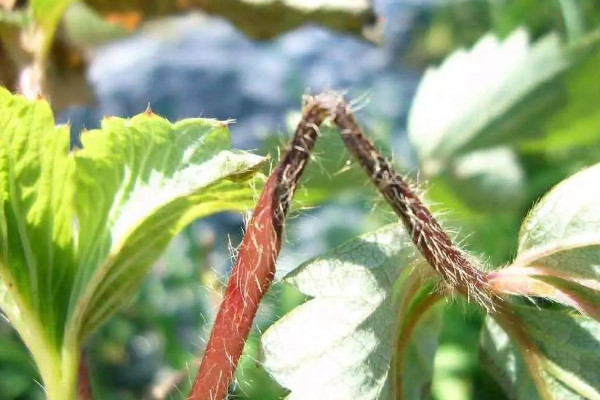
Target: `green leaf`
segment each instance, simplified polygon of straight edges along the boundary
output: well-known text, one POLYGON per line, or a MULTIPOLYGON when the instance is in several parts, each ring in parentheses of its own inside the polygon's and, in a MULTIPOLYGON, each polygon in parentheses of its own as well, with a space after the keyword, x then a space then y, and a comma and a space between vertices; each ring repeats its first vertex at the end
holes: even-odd
POLYGON ((523 223, 519 237, 518 254, 512 265, 489 275, 491 284, 497 291, 530 297, 542 297, 571 307, 580 312, 567 312, 513 304, 509 305, 508 322, 499 327, 489 320, 484 338, 485 359, 511 398, 521 399, 544 398, 600 399, 600 374, 595 366, 600 365, 600 288, 598 269, 600 265, 600 207, 597 200, 599 195, 600 164, 583 170, 560 183, 547 194, 530 212, 523 223), (504 330, 513 330, 509 341, 504 330), (528 370, 529 377, 517 372, 528 370))
POLYGON ((420 259, 401 224, 393 224, 348 242, 326 254, 303 264, 284 278, 284 282, 291 284, 312 298, 286 315, 267 330, 262 338, 265 369, 283 386, 291 390, 290 399, 396 399, 394 394, 396 357, 406 356, 404 362, 422 373, 416 380, 404 380, 403 391, 409 399, 427 398, 425 387, 430 383, 433 357, 437 343, 436 328, 439 316, 436 311, 423 318, 426 334, 411 337, 412 341, 403 347, 402 355, 396 353, 398 324, 412 315, 424 313, 416 311, 420 300, 427 300, 431 286, 425 285, 427 292, 420 292, 421 282, 417 283, 410 275, 414 262, 420 259))
POLYGON ((563 108, 548 115, 544 122, 546 133, 543 137, 526 139, 520 146, 523 151, 546 154, 555 159, 561 156, 566 159, 563 164, 581 162, 582 153, 591 148, 593 154, 591 158, 593 162, 599 162, 598 151, 600 147, 600 110, 593 105, 600 99, 600 80, 596 79, 598 70, 600 66, 600 52, 597 45, 594 45, 600 36, 600 31, 587 38, 587 43, 583 42, 578 46, 581 54, 577 63, 567 74, 565 84, 568 101, 563 108))
MULTIPOLYGON (((69 132, 67 127, 55 127, 51 109, 45 101, 29 101, 20 96, 14 96, 4 89, 0 89, 0 195, 0 275, 5 293, 1 298, 0 306, 7 314, 31 352, 43 377, 50 397, 61 391, 67 399, 73 389, 60 387, 61 361, 59 354, 71 285, 75 271, 75 250, 73 222, 75 218, 73 177, 74 171, 73 161, 69 154, 69 132)), ((65 380, 71 380, 76 374, 76 363, 64 375, 65 380)), ((70 364, 72 352, 67 351, 65 361, 70 364)))
POLYGON ((531 45, 527 32, 520 28, 502 42, 490 34, 485 36, 469 51, 460 50, 451 55, 441 66, 427 71, 418 89, 409 114, 409 136, 418 153, 423 167, 427 173, 435 173, 446 168, 446 163, 457 155, 474 149, 517 141, 527 136, 541 134, 541 123, 550 109, 563 104, 564 91, 556 81, 569 65, 568 57, 563 52, 558 35, 551 34, 531 45))
POLYGON ((69 127, 56 127, 49 105, 43 100, 30 101, 0 88, 0 282, 0 305, 27 345, 40 369, 49 399, 70 399, 77 368, 79 349, 84 339, 133 296, 149 269, 175 235, 187 224, 196 218, 226 210, 245 210, 254 203, 255 190, 251 185, 262 183, 261 178, 249 181, 263 161, 262 157, 230 149, 230 141, 226 123, 205 119, 189 119, 172 124, 149 111, 131 119, 105 118, 100 129, 82 133, 83 149, 69 152, 69 127))
MULTIPOLYGON (((75 216, 75 210, 71 201, 74 195, 74 187, 69 183, 73 180, 74 166, 69 156, 69 130, 65 127, 55 128, 52 113, 48 104, 43 101, 29 101, 19 96, 14 96, 0 88, 0 200, 2 207, 0 214, 0 275, 12 298, 22 313, 33 312, 52 342, 59 343, 66 313, 71 282, 75 273, 73 220, 75 216)), ((6 310, 12 307, 3 305, 6 310)))
POLYGON ((600 321, 600 224, 600 210, 597 199, 600 194, 597 183, 600 178, 600 163, 581 171, 560 183, 541 199, 525 219, 521 227, 517 257, 510 266, 489 274, 489 282, 499 292, 519 295, 541 297, 563 304, 600 321))
POLYGON ((541 267, 550 269, 570 277, 587 278, 596 280, 600 279, 600 203, 598 199, 600 195, 600 163, 581 171, 560 183, 547 194, 530 212, 523 222, 519 237, 518 255, 513 263, 514 267, 541 267))
POLYGON ((251 206, 255 191, 247 185, 234 182, 262 165, 262 158, 253 154, 230 150, 229 134, 225 123, 207 119, 190 119, 172 124, 149 111, 128 120, 113 117, 104 120, 100 130, 86 132, 82 136, 83 150, 76 152, 75 159, 77 174, 77 213, 79 217, 78 258, 77 272, 69 309, 71 333, 81 340, 114 312, 114 308, 131 297, 152 264, 164 250, 171 239, 193 219, 224 210, 243 210, 251 206))
POLYGON ((507 333, 504 326, 490 317, 487 318, 482 335, 482 346, 481 351, 482 365, 495 377, 511 399, 521 400, 550 399, 600 399, 600 371, 597 367, 600 363, 600 323, 582 315, 527 306, 516 306, 512 307, 514 314, 509 324, 523 326, 527 337, 525 341, 507 333), (525 361, 524 354, 528 354, 529 366, 525 361), (533 380, 537 380, 537 390, 533 380))

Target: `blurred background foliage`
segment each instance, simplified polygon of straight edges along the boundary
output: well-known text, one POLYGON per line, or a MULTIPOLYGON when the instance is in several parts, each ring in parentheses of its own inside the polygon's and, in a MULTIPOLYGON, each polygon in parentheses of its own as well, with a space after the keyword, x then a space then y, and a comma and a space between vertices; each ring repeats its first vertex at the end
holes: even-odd
MULTIPOLYGON (((419 182, 427 198, 464 246, 494 269, 508 263, 515 252, 520 222, 533 203, 554 184, 582 167, 600 161, 600 51, 597 45, 600 22, 600 3, 596 0, 394 0, 333 2, 311 9, 296 1, 92 1, 72 3, 64 14, 56 37, 48 51, 48 94, 60 120, 71 124, 75 146, 79 130, 96 127, 101 115, 133 115, 150 105, 154 111, 172 120, 200 115, 224 119, 236 118, 231 134, 235 146, 271 155, 275 161, 297 120, 303 94, 331 88, 346 90, 368 132, 403 171, 419 182), (427 66, 438 65, 457 48, 469 48, 488 32, 505 39, 519 27, 525 27, 534 41, 556 31, 575 62, 487 124, 489 131, 501 124, 503 134, 441 160, 428 158, 407 135, 412 100, 427 66)), ((223 214, 194 223, 176 239, 148 278, 138 297, 99 331, 86 347, 98 400, 184 398, 215 313, 243 227, 242 215, 223 214)), ((295 211, 287 226, 287 238, 278 267, 278 276, 331 247, 395 219, 339 145, 339 138, 325 132, 300 187, 295 211)), ((459 301, 446 304, 442 342, 437 356, 432 399, 502 399, 499 388, 477 364, 477 345, 482 318, 478 311, 459 301)), ((275 284, 262 305, 230 395, 237 399, 280 399, 286 394, 260 367, 259 336, 272 322, 305 299, 290 287, 275 284)), ((44 398, 33 364, 8 324, 0 318, 0 400, 31 400, 44 398)), ((19 72, 29 61, 17 30, 29 18, 24 1, 0 0, 0 83, 13 89, 18 87, 19 72)), ((516 86, 536 77, 523 75, 508 83, 516 86)))

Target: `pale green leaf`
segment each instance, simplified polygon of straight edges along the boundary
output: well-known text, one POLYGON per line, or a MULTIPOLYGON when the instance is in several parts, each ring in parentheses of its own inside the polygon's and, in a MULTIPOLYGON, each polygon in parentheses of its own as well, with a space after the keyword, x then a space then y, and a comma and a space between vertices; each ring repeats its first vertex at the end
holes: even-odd
MULTIPOLYGON (((401 318, 400 306, 413 299, 403 299, 402 287, 410 280, 411 265, 419 259, 402 225, 393 224, 348 242, 326 254, 302 265, 285 277, 283 281, 293 285, 312 299, 287 314, 266 331, 262 338, 265 369, 283 386, 292 391, 288 398, 296 400, 321 398, 332 399, 394 399, 394 364, 396 336, 401 318)), ((430 381, 433 356, 437 342, 437 313, 425 318, 428 335, 422 335, 407 347, 407 363, 415 363, 424 374, 417 379, 405 382, 403 391, 410 399, 417 392, 420 396, 428 391, 423 389, 430 381)))
POLYGON ((512 325, 521 327, 528 340, 513 334, 510 342, 501 328, 489 320, 483 337, 486 360, 506 391, 515 399, 536 399, 533 394, 534 386, 541 398, 572 399, 600 399, 600 373, 596 366, 600 364, 600 324, 597 320, 600 313, 600 304, 598 300, 600 256, 600 209, 598 205, 600 170, 599 164, 583 170, 560 183, 541 199, 525 219, 520 232, 518 254, 513 264, 490 275, 492 285, 502 292, 545 298, 562 303, 579 311, 570 313, 515 305, 510 306, 513 312, 507 314, 512 325), (528 379, 522 372, 527 367, 530 375, 528 379), (525 342, 530 340, 536 348, 525 342))
POLYGON ((451 55, 440 67, 429 69, 420 83, 410 111, 408 125, 410 138, 416 149, 423 166, 428 173, 435 173, 444 168, 448 160, 465 151, 523 139, 526 135, 540 134, 540 120, 547 115, 550 105, 561 104, 562 88, 554 82, 569 65, 568 58, 563 52, 558 35, 549 35, 532 44, 526 31, 520 28, 502 42, 491 34, 485 36, 469 51, 460 50, 451 55))
POLYGON ((529 339, 537 349, 535 354, 537 361, 533 369, 526 365, 524 354, 533 350, 508 335, 501 325, 488 316, 482 334, 482 347, 481 352, 482 364, 497 380, 512 400, 533 400, 541 398, 540 391, 548 398, 557 399, 600 399, 600 331, 600 323, 582 315, 542 309, 526 306, 512 306, 516 318, 509 323, 522 325, 529 339), (538 381, 541 387, 534 384, 532 371, 537 371, 538 381))
POLYGON ((56 343, 60 342, 70 289, 75 272, 73 234, 74 207, 71 200, 74 194, 73 175, 74 165, 69 155, 69 130, 65 127, 55 128, 53 116, 49 106, 45 101, 29 101, 20 96, 15 96, 0 88, 0 192, 2 206, 0 213, 0 275, 11 296, 23 313, 33 313, 45 329, 49 339, 56 343))
POLYGON ((0 306, 31 352, 41 373, 48 398, 53 400, 71 398, 74 390, 80 346, 87 335, 133 296, 149 269, 175 235, 195 218, 226 210, 245 210, 253 205, 256 191, 252 184, 262 185, 262 177, 250 180, 265 160, 261 157, 232 149, 226 123, 205 119, 189 119, 173 124, 148 111, 131 119, 106 118, 101 129, 82 133, 83 149, 70 152, 70 136, 68 126, 55 127, 51 109, 45 100, 29 100, 0 88, 0 306))
POLYGON ((517 267, 535 266, 543 268, 547 267, 572 277, 590 278, 596 280, 600 277, 600 201, 600 163, 579 172, 560 183, 541 199, 524 220, 519 237, 518 255, 513 264, 517 267))
POLYGON ((189 119, 173 124, 148 111, 129 120, 112 117, 104 120, 101 129, 84 133, 82 137, 83 149, 75 153, 77 176, 77 212, 79 217, 78 258, 77 275, 70 304, 71 334, 83 338, 114 312, 115 308, 130 298, 153 263, 180 229, 195 218, 225 210, 240 210, 249 207, 255 193, 249 185, 231 182, 252 174, 252 170, 262 165, 262 158, 249 153, 229 150, 229 136, 226 124, 219 121, 203 119, 189 119))

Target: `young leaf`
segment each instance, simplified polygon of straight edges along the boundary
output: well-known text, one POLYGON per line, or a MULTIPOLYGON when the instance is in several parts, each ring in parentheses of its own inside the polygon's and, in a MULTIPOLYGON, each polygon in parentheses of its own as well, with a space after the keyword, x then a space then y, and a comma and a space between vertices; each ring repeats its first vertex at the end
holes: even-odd
POLYGON ((520 294, 548 297, 596 316, 600 315, 599 305, 590 304, 583 292, 588 291, 596 292, 600 290, 600 207, 597 200, 600 193, 600 163, 581 171, 562 182, 550 191, 530 212, 523 223, 519 237, 518 255, 511 266, 490 274, 489 279, 491 284, 501 291, 520 294), (549 281, 549 277, 556 278, 549 281))
MULTIPOLYGON (((56 344, 60 343, 71 283, 75 273, 73 231, 74 208, 72 200, 74 195, 73 176, 74 167, 69 155, 69 130, 65 127, 55 128, 52 113, 48 104, 43 101, 30 102, 19 96, 13 96, 4 89, 0 89, 0 178, 0 264, 0 277, 10 293, 10 297, 20 310, 20 319, 35 319, 45 330, 45 338, 56 344)), ((3 309, 10 310, 10 306, 2 304, 3 309)))
POLYGON ((549 399, 600 399, 600 371, 597 367, 600 363, 600 323, 584 316, 558 311, 540 309, 535 307, 512 305, 513 315, 507 326, 499 323, 488 316, 482 335, 482 345, 481 354, 483 366, 495 377, 511 399, 522 400, 549 399), (524 328, 521 334, 514 332, 514 325, 524 328))
POLYGON ((469 51, 460 50, 451 55, 440 67, 427 71, 418 89, 409 114, 409 135, 416 148, 426 173, 435 173, 446 168, 448 161, 465 151, 521 139, 528 134, 540 133, 540 117, 546 117, 550 106, 561 104, 562 88, 554 82, 569 65, 568 57, 563 52, 558 36, 552 34, 531 45, 527 32, 520 28, 502 42, 492 35, 486 35, 469 51))
MULTIPOLYGON (((406 305, 416 299, 419 285, 410 276, 411 266, 420 260, 402 224, 393 224, 348 242, 327 254, 303 264, 284 278, 284 282, 292 284, 312 299, 290 312, 266 331, 262 338, 265 368, 281 384, 292 391, 288 399, 393 399, 396 384, 402 384, 402 391, 410 399, 426 398, 426 388, 430 381, 433 356, 437 344, 436 327, 438 319, 437 310, 425 318, 429 334, 416 337, 413 341, 399 344, 411 337, 396 337, 400 324, 414 316, 415 322, 421 314, 425 314, 429 307, 419 310, 418 304, 406 305), (423 374, 414 380, 408 379, 401 383, 395 375, 395 363, 402 359, 412 365, 417 358, 423 374), (396 348, 402 351, 396 355, 396 348), (405 353, 410 357, 404 360, 405 353)), ((430 298, 427 291, 420 300, 430 298)))
POLYGON ((496 292, 544 298, 570 306, 581 313, 549 310, 510 303, 506 305, 506 312, 499 320, 501 328, 488 321, 483 343, 485 356, 493 373, 512 398, 523 399, 537 398, 548 399, 563 398, 600 399, 600 375, 594 366, 600 364, 600 303, 598 295, 600 286, 598 271, 600 263, 600 210, 597 199, 600 192, 597 183, 600 178, 600 164, 582 170, 553 188, 531 211, 523 223, 520 233, 518 255, 510 267, 488 274, 488 282, 496 292), (518 370, 528 371, 528 377, 514 372, 518 370), (507 333, 513 342, 509 343, 507 333))
POLYGON ((572 275, 594 279, 600 278, 600 272, 596 266, 600 263, 600 204, 598 200, 600 193, 600 163, 581 171, 562 182, 550 191, 530 212, 523 223, 519 237, 518 255, 513 264, 520 266, 531 266, 548 267, 572 275))
POLYGON ((233 181, 246 178, 261 164, 262 158, 253 154, 228 150, 230 143, 226 123, 203 119, 190 119, 172 124, 149 111, 128 120, 113 117, 104 120, 100 130, 86 132, 82 136, 83 149, 74 154, 77 174, 77 196, 76 203, 79 222, 78 248, 79 252, 77 272, 69 309, 71 334, 79 340, 83 339, 133 294, 148 270, 177 232, 193 219, 224 210, 244 210, 252 204, 254 191, 247 185, 241 185, 233 181))
POLYGON ((49 104, 42 100, 30 101, 0 89, 0 241, 0 305, 29 348, 40 370, 49 399, 72 399, 80 346, 85 338, 133 295, 149 268, 177 232, 193 219, 219 211, 245 209, 253 203, 254 191, 247 181, 262 164, 263 158, 247 153, 231 150, 226 124, 215 120, 191 119, 172 124, 148 111, 129 120, 114 118, 105 119, 102 129, 84 133, 82 139, 84 149, 69 153, 69 127, 55 127, 49 104))

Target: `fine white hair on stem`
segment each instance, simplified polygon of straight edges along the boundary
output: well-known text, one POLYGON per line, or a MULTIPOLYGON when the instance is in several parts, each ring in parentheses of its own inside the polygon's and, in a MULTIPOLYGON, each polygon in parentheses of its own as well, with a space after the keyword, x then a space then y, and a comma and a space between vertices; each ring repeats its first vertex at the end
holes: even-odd
POLYGON ((489 310, 493 309, 495 302, 484 273, 479 268, 478 263, 474 257, 458 248, 452 241, 451 236, 444 230, 421 200, 417 189, 413 189, 394 169, 391 163, 382 156, 370 140, 364 134, 352 114, 352 106, 345 102, 339 93, 328 92, 305 99, 305 107, 312 110, 320 108, 328 114, 334 124, 340 129, 342 138, 346 146, 359 162, 373 183, 379 190, 403 222, 414 243, 429 264, 443 279, 450 287, 460 292, 489 310))

